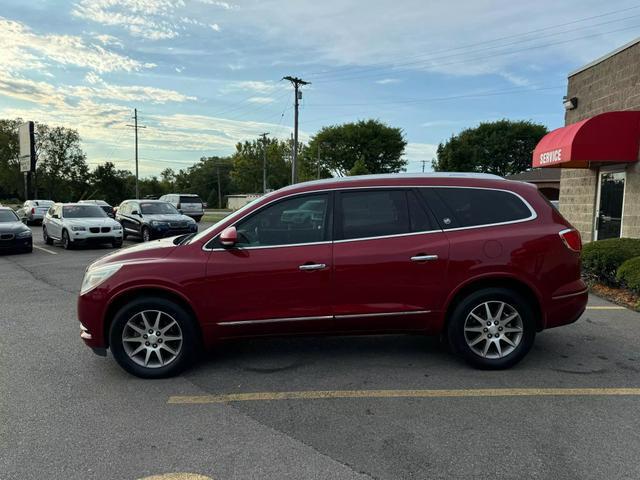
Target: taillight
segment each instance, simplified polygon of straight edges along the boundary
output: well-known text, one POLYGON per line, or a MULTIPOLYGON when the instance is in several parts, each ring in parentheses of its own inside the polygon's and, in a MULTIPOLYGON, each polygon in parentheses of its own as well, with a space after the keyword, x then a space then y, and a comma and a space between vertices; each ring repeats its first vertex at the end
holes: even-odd
POLYGON ((582 248, 582 245, 580 233, 574 229, 566 229, 559 232, 559 234, 565 245, 571 250, 576 252, 580 252, 582 248))
POLYGON ((31 214, 35 214, 35 208, 32 208, 31 210, 31 214))

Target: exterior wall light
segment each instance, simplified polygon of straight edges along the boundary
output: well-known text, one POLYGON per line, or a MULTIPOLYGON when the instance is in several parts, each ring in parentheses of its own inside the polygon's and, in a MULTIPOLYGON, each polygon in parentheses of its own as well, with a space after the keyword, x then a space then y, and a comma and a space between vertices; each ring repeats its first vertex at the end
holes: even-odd
POLYGON ((569 98, 567 96, 563 97, 563 103, 565 110, 572 110, 576 108, 577 108, 578 102, 578 101, 577 97, 573 97, 569 98))

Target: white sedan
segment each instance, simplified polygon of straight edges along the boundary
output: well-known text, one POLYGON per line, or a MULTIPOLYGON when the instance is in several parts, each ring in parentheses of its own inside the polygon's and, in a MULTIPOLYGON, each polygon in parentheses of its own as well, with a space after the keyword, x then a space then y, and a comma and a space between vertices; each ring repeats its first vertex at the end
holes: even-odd
POLYGON ((115 248, 121 247, 123 242, 122 227, 120 223, 107 216, 103 209, 96 205, 73 203, 55 203, 47 212, 43 221, 43 237, 46 244, 52 245, 54 241, 60 241, 65 249, 70 249, 77 245, 105 243, 110 243, 115 248))

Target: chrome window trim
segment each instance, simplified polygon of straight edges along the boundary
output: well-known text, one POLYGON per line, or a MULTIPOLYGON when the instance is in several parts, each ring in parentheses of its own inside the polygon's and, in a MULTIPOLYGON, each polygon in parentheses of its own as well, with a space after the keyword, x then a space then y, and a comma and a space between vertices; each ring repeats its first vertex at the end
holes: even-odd
POLYGON ((268 323, 278 323, 302 321, 330 320, 337 319, 366 318, 393 316, 414 315, 431 313, 431 310, 413 310, 411 311, 387 312, 383 312, 356 314, 316 316, 298 317, 273 318, 269 319, 222 322, 217 323, 218 326, 229 326, 250 325, 268 323))
MULTIPOLYGON (((337 187, 301 192, 297 192, 271 200, 258 208, 246 214, 224 228, 234 226, 248 216, 258 212, 275 202, 291 198, 302 195, 310 195, 318 193, 331 192, 336 192, 348 190, 394 189, 414 189, 437 188, 458 188, 482 190, 500 191, 508 193, 513 195, 520 199, 530 211, 531 215, 527 218, 503 222, 462 227, 387 235, 362 238, 334 240, 327 241, 267 246, 238 247, 239 250, 279 248, 298 246, 303 246, 316 245, 330 243, 341 243, 408 236, 426 234, 446 232, 515 224, 535 220, 538 216, 535 210, 524 197, 517 193, 510 190, 492 187, 484 187, 449 185, 430 185, 426 186, 414 185, 377 185, 375 186, 349 187, 337 187)), ((201 250, 209 252, 230 250, 225 248, 207 248, 206 246, 217 238, 221 232, 203 244, 201 250)))

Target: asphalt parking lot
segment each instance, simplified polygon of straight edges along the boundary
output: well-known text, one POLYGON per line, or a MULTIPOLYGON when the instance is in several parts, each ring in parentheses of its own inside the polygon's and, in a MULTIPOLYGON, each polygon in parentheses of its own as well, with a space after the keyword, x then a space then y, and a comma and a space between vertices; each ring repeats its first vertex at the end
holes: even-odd
POLYGON ((34 253, 0 256, 0 479, 137 479, 176 472, 172 479, 485 479, 640 479, 640 315, 592 296, 588 310, 576 324, 540 333, 530 355, 513 370, 495 372, 473 370, 454 357, 433 338, 402 336, 265 339, 228 343, 208 354, 204 361, 177 378, 150 382, 127 375, 111 358, 97 357, 81 343, 75 312, 76 295, 87 263, 113 250, 109 247, 69 251, 43 244, 40 227, 34 227, 34 253))

